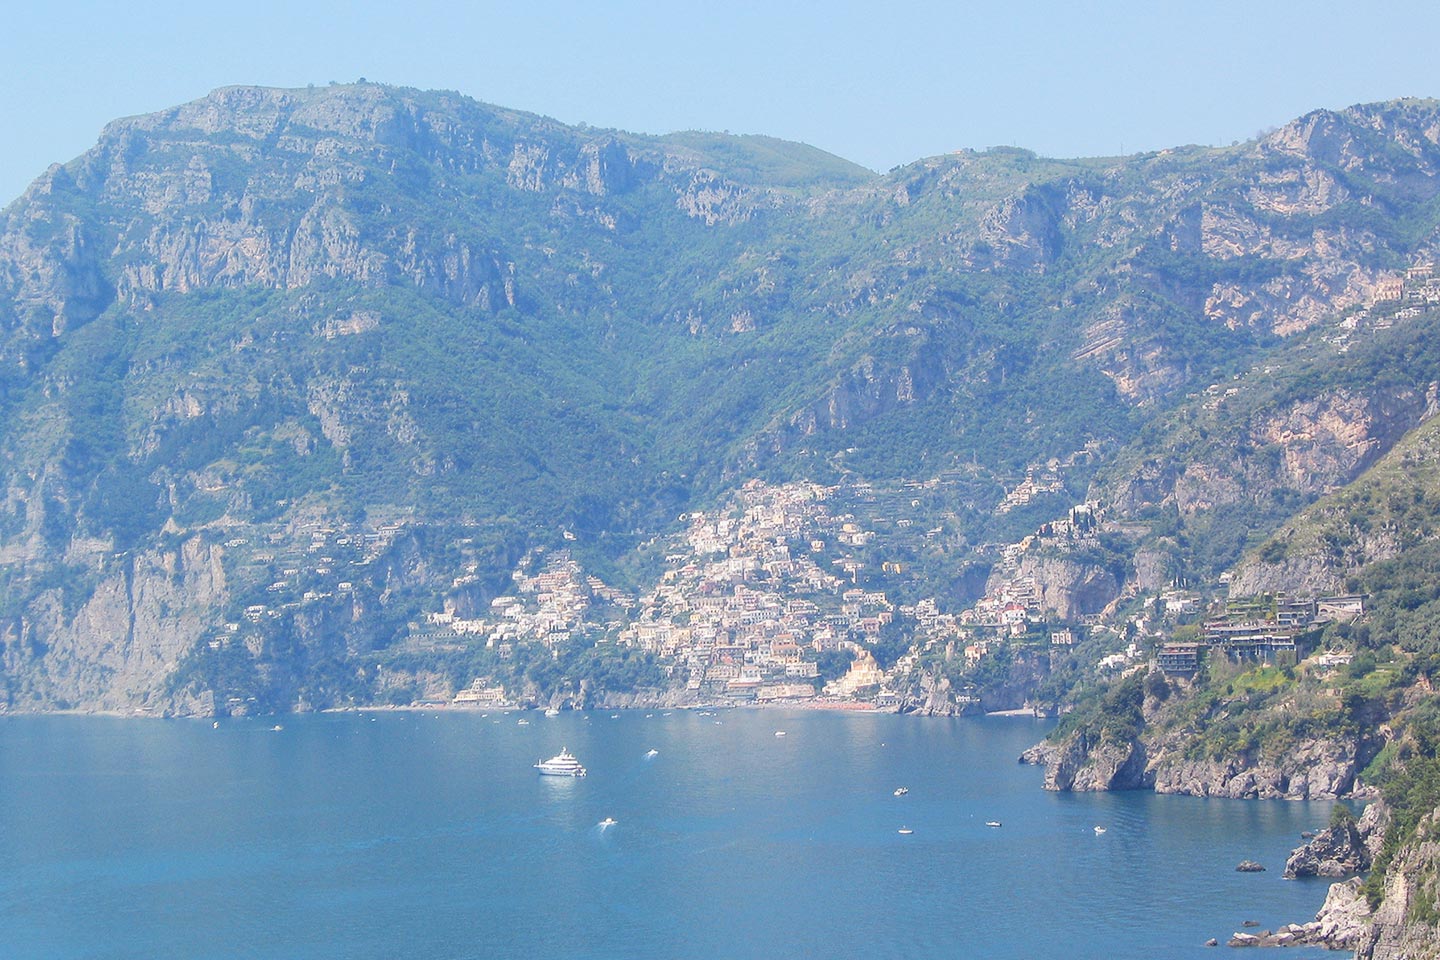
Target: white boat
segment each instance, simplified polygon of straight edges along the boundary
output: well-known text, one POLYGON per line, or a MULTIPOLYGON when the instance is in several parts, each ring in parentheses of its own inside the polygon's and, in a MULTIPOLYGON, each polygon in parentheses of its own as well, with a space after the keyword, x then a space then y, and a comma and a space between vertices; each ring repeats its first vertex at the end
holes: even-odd
POLYGON ((559 708, 551 707, 545 710, 544 715, 548 718, 558 717, 560 713, 559 708))
POLYGON ((580 777, 586 776, 586 770, 573 755, 569 754, 568 749, 562 748, 561 753, 547 760, 537 762, 534 767, 542 775, 580 777))
POLYGON ((988 827, 995 828, 1000 828, 1003 824, 999 821, 988 821, 984 824, 988 827))
POLYGON ((658 755, 658 749, 649 749, 645 755, 648 758, 652 758, 658 755))
POLYGON ((899 834, 904 835, 910 835, 914 832, 912 829, 906 826, 902 826, 898 831, 899 834))
POLYGON ((782 730, 778 730, 774 732, 774 736, 778 738, 786 736, 786 731, 782 730))
POLYGON ((599 822, 599 826, 602 830, 615 825, 619 822, 612 818, 608 817, 599 822))
POLYGON ((894 790, 893 795, 897 797, 903 796, 909 793, 908 787, 900 786, 894 790))
POLYGON ((1106 832, 1106 828, 1097 825, 1093 828, 1096 835, 1101 835, 1106 832))

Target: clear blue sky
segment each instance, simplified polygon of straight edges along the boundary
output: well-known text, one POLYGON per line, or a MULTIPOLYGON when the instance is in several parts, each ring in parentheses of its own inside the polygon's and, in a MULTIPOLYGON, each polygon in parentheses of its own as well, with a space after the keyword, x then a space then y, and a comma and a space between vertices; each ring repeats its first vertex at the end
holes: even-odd
POLYGON ((52 162, 69 160, 92 145, 107 120, 170 107, 231 83, 295 86, 359 79, 459 91, 481 100, 574 122, 653 133, 693 128, 765 134, 807 142, 879 170, 958 148, 1013 144, 1054 156, 1108 155, 1189 143, 1228 144, 1311 110, 1402 96, 1440 96, 1439 2, 1419 0, 1230 0, 1090 2, 1083 0, 894 0, 864 4, 734 0, 695 4, 616 0, 474 3, 415 0, 344 4, 328 0, 236 4, 11 0, 0 24, 0 207, 52 162))

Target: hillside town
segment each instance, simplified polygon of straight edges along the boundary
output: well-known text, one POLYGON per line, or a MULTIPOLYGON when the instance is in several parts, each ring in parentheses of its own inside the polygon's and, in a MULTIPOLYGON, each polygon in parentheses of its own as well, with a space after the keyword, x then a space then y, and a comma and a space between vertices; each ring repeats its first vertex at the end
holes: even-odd
MULTIPOLYGON (((1106 572, 1102 535, 1108 528, 1100 504, 1080 503, 1014 543, 957 546, 987 574, 974 599, 918 594, 904 557, 955 544, 956 538, 921 502, 944 479, 882 486, 749 481, 722 510, 686 514, 680 535, 655 545, 661 571, 644 593, 622 592, 589 572, 570 548, 527 553, 512 574, 510 588, 477 605, 460 602, 478 587, 477 562, 462 562, 437 608, 409 626, 398 653, 451 654, 484 649, 500 666, 537 648, 558 659, 563 648, 579 643, 652 657, 684 702, 709 705, 802 704, 914 710, 938 682, 951 687, 947 711, 1020 706, 981 698, 977 678, 989 668, 1021 662, 1038 678, 1081 645, 1090 668, 1103 675, 1155 664, 1173 678, 1193 677, 1207 652, 1266 662, 1297 655, 1297 637, 1327 620, 1352 618, 1364 610, 1361 597, 1228 601, 1209 592, 1172 587, 1146 596, 1106 572), (1094 588, 1088 597, 1077 596, 1075 583, 1084 580, 1094 588)), ((351 601, 358 580, 370 574, 408 527, 402 516, 356 531, 317 523, 252 544, 237 538, 225 545, 265 575, 260 597, 212 637, 209 648, 259 644, 258 635, 287 616, 351 601)), ((498 709, 525 702, 526 691, 495 676, 480 674, 445 696, 455 705, 498 709)), ((995 508, 1000 515, 1059 482, 1053 466, 1029 471, 995 508)), ((454 546, 464 558, 468 540, 454 546)))
MULTIPOLYGON (((770 485, 751 480, 728 511, 687 514, 684 531, 653 590, 638 597, 613 589, 591 574, 566 550, 532 554, 514 575, 514 591, 492 599, 487 616, 465 618, 448 611, 432 612, 416 635, 481 643, 507 661, 523 643, 554 649, 583 634, 602 644, 652 654, 694 704, 854 704, 879 709, 914 709, 921 685, 942 675, 957 682, 956 707, 982 706, 981 698, 965 695, 965 679, 991 659, 1027 656, 1042 664, 1071 655, 1078 641, 1091 641, 1097 671, 1116 672, 1155 661, 1175 677, 1192 673, 1206 648, 1259 660, 1295 652, 1295 635, 1326 615, 1354 615, 1360 598, 1272 602, 1263 610, 1233 605, 1191 643, 1167 643, 1177 624, 1198 622, 1206 612, 1200 593, 1173 589, 1153 597, 1111 596, 1108 613, 1056 609, 1055 588, 1026 573, 1035 555, 1073 556, 1096 548, 1103 525, 1098 504, 1081 504, 1014 544, 998 546, 983 596, 948 610, 936 596, 905 602, 873 582, 903 572, 887 562, 878 577, 868 577, 859 548, 875 544, 878 533, 849 512, 834 512, 840 491, 817 484, 770 485), (1116 626, 1112 617, 1127 601, 1137 612, 1116 626)), ((495 707, 516 699, 491 677, 479 677, 456 697, 458 703, 495 707)), ((908 530, 903 516, 889 525, 896 531, 908 530)))

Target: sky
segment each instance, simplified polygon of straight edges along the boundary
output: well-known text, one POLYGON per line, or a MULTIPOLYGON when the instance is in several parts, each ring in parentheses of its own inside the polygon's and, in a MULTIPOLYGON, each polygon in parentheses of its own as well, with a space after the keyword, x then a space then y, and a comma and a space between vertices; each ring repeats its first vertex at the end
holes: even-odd
POLYGON ((1312 110, 1405 96, 1440 96, 1440 59, 1433 55, 1433 38, 1440 34, 1440 2, 1416 0, 1229 0, 1090 2, 1083 0, 891 0, 885 3, 726 0, 704 3, 610 0, 523 2, 256 0, 241 4, 12 0, 0 25, 0 207, 19 195, 50 163, 70 160, 94 144, 108 120, 165 109, 233 83, 294 87, 357 79, 462 92, 479 100, 577 123, 648 133, 693 129, 765 134, 811 144, 879 171, 957 149, 1012 145, 1059 157, 1117 155, 1186 144, 1224 144, 1246 139, 1312 110))

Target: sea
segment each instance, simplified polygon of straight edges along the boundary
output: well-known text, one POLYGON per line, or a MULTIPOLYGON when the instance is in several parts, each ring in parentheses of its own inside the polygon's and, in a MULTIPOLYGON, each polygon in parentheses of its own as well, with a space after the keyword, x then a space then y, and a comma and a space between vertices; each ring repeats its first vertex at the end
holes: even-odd
MULTIPOLYGON (((817 710, 738 710, 527 713, 388 711, 202 721, 70 716, 0 716, 0 957, 42 960, 514 958, 528 960, 727 958, 1215 958, 1204 942, 1246 929, 1310 920, 1325 898, 1327 881, 1281 879, 1286 854, 1329 818, 1329 802, 1241 801, 1126 793, 1058 794, 1042 790, 1042 770, 1017 763, 1017 754, 1047 733, 1045 722, 1013 717, 946 719, 817 710), (532 764, 568 748, 589 769, 586 778, 539 777, 532 764), (1266 873, 1238 873, 1243 859, 1260 861, 1266 873)), ((1331 956, 1322 950, 1288 949, 1286 960, 1331 956)))

